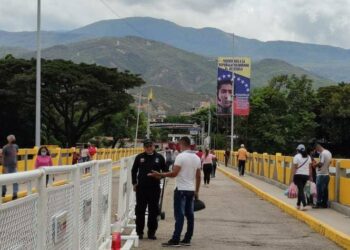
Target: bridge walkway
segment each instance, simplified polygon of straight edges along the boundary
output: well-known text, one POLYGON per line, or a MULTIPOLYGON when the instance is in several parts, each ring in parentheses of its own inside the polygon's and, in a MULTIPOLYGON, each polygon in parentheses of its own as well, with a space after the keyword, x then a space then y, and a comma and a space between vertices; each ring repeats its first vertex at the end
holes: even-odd
MULTIPOLYGON (((219 171, 217 177, 212 180, 208 188, 201 186, 200 199, 204 201, 206 205, 206 209, 195 213, 195 231, 193 239, 192 246, 186 249, 216 249, 220 250, 239 249, 284 249, 342 249, 327 238, 316 232, 304 223, 294 218, 269 202, 264 200, 260 197, 243 186, 239 183, 229 178, 219 171)), ((172 205, 173 201, 172 195, 174 187, 174 179, 169 179, 165 195, 165 204, 166 220, 160 221, 157 235, 159 239, 155 241, 147 240, 141 240, 139 249, 145 250, 154 249, 161 249, 161 242, 167 241, 173 232, 174 222, 172 205)), ((243 177, 249 181, 252 177, 243 177)), ((228 171, 233 173, 233 169, 228 171)))

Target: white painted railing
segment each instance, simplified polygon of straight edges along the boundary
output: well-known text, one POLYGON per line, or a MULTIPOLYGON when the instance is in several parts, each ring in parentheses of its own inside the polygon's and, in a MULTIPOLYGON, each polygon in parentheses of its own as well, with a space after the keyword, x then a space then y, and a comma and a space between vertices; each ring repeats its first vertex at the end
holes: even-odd
POLYGON ((25 184, 27 188, 27 196, 4 204, 0 204, 0 250, 16 249, 41 250, 48 249, 52 250, 59 249, 111 249, 111 210, 112 198, 111 194, 112 188, 112 162, 108 160, 102 160, 73 165, 42 168, 37 170, 12 174, 0 175, 0 185, 10 185, 14 183, 25 184), (52 185, 46 185, 47 175, 50 180, 54 177, 57 181, 52 185))

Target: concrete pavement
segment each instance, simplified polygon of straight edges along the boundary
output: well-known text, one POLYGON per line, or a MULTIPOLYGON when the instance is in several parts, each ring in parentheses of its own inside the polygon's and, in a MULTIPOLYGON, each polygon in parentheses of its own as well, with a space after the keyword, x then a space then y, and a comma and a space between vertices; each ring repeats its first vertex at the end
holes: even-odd
MULTIPOLYGON (((314 231, 305 224, 297 220, 266 201, 265 201, 252 192, 218 172, 217 177, 211 181, 209 188, 201 187, 200 195, 200 199, 206 203, 207 208, 195 214, 195 231, 191 247, 185 247, 188 249, 215 249, 219 250, 232 249, 277 249, 341 249, 337 245, 314 231)), ((173 201, 172 195, 174 187, 174 179, 168 181, 166 190, 165 201, 166 220, 160 222, 157 234, 158 240, 154 241, 146 240, 142 240, 138 249, 145 250, 162 249, 161 243, 167 241, 171 236, 174 226, 173 211, 172 207, 173 201)))

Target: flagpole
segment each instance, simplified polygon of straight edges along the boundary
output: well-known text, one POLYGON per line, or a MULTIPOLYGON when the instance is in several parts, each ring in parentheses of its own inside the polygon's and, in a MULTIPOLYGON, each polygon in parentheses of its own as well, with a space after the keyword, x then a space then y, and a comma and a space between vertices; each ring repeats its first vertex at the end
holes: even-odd
POLYGON ((211 147, 211 105, 209 105, 209 109, 208 120, 208 137, 209 141, 208 144, 209 150, 211 147))
POLYGON ((151 108, 151 104, 153 97, 153 89, 151 88, 149 93, 148 96, 148 110, 147 108, 148 112, 147 117, 148 117, 147 128, 147 136, 146 134, 147 139, 150 139, 150 118, 151 108))
POLYGON ((135 138, 134 147, 138 146, 137 145, 138 135, 139 124, 140 112, 141 101, 142 95, 142 90, 141 88, 139 95, 138 105, 137 112, 137 120, 136 127, 135 138))
POLYGON ((148 97, 148 102, 147 117, 147 133, 146 138, 149 139, 150 139, 150 108, 151 110, 150 105, 150 100, 148 97))

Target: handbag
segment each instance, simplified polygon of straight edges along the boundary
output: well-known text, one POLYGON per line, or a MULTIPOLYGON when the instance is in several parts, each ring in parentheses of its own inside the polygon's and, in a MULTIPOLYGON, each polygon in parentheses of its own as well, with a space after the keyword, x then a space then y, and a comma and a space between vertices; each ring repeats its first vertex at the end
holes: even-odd
POLYGON ((205 209, 206 207, 204 202, 198 199, 195 199, 194 202, 194 212, 195 212, 205 209))

